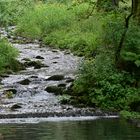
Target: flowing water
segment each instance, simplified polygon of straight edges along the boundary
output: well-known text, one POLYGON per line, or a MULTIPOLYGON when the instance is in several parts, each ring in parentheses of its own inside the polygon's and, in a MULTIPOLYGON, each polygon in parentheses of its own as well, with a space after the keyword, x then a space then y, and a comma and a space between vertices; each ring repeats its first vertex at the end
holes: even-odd
MULTIPOLYGON (((52 93, 48 93, 45 89, 46 87, 51 86, 66 85, 66 87, 70 85, 71 83, 66 81, 70 80, 74 80, 75 74, 80 58, 79 58, 68 52, 59 50, 53 49, 47 46, 43 47, 42 47, 38 41, 37 41, 33 43, 25 43, 27 42, 21 43, 15 43, 15 41, 19 41, 17 42, 23 41, 23 38, 17 37, 19 38, 13 39, 14 37, 10 36, 10 37, 9 41, 12 42, 13 46, 18 49, 20 54, 18 58, 18 60, 22 63, 28 63, 28 65, 25 70, 21 71, 17 73, 11 74, 3 78, 1 82, 0 95, 1 98, 0 103, 0 113, 3 114, 17 114, 46 113, 50 114, 54 113, 59 114, 67 112, 67 110, 73 112, 73 108, 75 110, 72 106, 64 106, 59 103, 59 100, 57 96, 56 96, 52 93), (9 99, 8 97, 7 99, 7 91, 14 91, 13 97, 9 99), (59 76, 63 78, 59 80, 48 80, 48 79, 53 76, 59 76), (14 112, 11 108, 16 105, 20 106, 19 107, 18 109, 14 109, 14 112)), ((7 37, 8 36, 7 32, 3 29, 1 29, 1 31, 2 35, 7 37)), ((11 30, 13 29, 8 29, 11 30)))
MULTIPOLYGON (((47 89, 51 87, 51 89, 57 88, 56 93, 60 94, 58 89, 62 87, 59 86, 64 86, 66 89, 71 86, 72 82, 74 79, 79 65, 82 60, 82 58, 75 56, 71 53, 67 51, 58 50, 51 48, 48 46, 42 46, 39 41, 29 42, 27 39, 19 37, 15 37, 7 34, 9 33, 4 30, 6 29, 1 29, 0 32, 3 36, 7 37, 14 47, 18 49, 19 53, 18 60, 26 66, 26 69, 16 73, 12 73, 3 77, 1 81, 0 96, 0 118, 9 118, 40 117, 63 116, 76 116, 105 115, 109 114, 103 114, 100 110, 96 110, 93 108, 77 108, 70 105, 64 105, 60 104, 59 100, 59 96, 54 95, 52 91, 51 94, 47 89)), ((10 26, 9 31, 11 32, 15 28, 10 26)))

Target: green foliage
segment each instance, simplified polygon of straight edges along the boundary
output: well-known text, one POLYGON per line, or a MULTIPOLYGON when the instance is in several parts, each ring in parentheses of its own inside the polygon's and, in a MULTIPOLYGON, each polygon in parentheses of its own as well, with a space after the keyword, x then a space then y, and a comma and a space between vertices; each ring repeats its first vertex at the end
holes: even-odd
POLYGON ((102 31, 101 29, 102 27, 102 23, 100 17, 101 16, 97 17, 98 13, 92 17, 85 19, 85 18, 89 11, 89 4, 87 3, 82 3, 77 5, 71 6, 67 6, 63 4, 57 3, 45 4, 39 4, 34 7, 34 10, 27 10, 27 12, 20 18, 19 19, 17 33, 18 33, 23 36, 32 38, 43 39, 44 43, 51 46, 56 47, 58 47, 62 49, 66 49, 67 48, 75 52, 76 54, 81 55, 91 56, 98 45, 99 47, 100 41, 100 35, 102 31))
POLYGON ((13 92, 12 91, 8 91, 4 94, 6 94, 6 98, 10 99, 13 98, 13 92))
POLYGON ((104 19, 103 32, 102 36, 103 44, 107 46, 112 46, 113 48, 117 48, 119 45, 120 40, 122 36, 122 34, 124 30, 124 18, 122 14, 118 13, 117 13, 111 12, 113 13, 110 13, 104 16, 104 19))
POLYGON ((123 118, 130 119, 140 119, 140 113, 136 112, 131 112, 127 111, 123 110, 125 111, 121 111, 120 114, 123 118))
POLYGON ((68 103, 70 100, 71 96, 70 96, 66 94, 58 96, 58 99, 60 103, 68 103))
POLYGON ((18 51, 14 48, 12 46, 9 42, 8 44, 8 41, 4 39, 0 39, 0 72, 2 72, 8 69, 12 69, 16 68, 17 61, 15 59, 18 55, 18 51))
POLYGON ((139 26, 134 23, 131 23, 131 24, 126 35, 125 41, 124 44, 124 49, 122 51, 122 58, 126 61, 130 61, 136 65, 138 67, 140 67, 140 30, 139 26))
MULTIPOLYGON (((90 56, 91 56, 93 52, 94 52, 96 48, 99 44, 99 38, 98 38, 100 33, 98 29, 96 28, 97 32, 96 30, 93 34, 92 31, 89 31, 88 28, 85 29, 81 27, 87 26, 86 23, 81 23, 81 26, 78 27, 77 23, 70 27, 70 29, 64 30, 65 29, 57 30, 49 34, 44 40, 45 43, 51 45, 49 46, 53 46, 58 47, 62 49, 66 49, 66 48, 71 50, 77 54, 81 55, 90 56), (95 33, 96 31, 96 35, 95 33)), ((94 24, 93 28, 95 26, 94 24)), ((92 28, 91 30, 93 30, 92 28)))
POLYGON ((82 95, 86 95, 88 94, 91 103, 97 105, 95 106, 100 107, 104 109, 117 110, 126 109, 130 109, 129 105, 133 102, 138 99, 140 99, 140 90, 139 88, 135 88, 135 83, 136 81, 134 77, 130 74, 126 72, 120 72, 115 69, 111 58, 109 58, 107 54, 105 55, 98 55, 94 61, 88 61, 84 64, 80 70, 80 74, 77 80, 75 81, 74 88, 75 93, 76 93, 81 96, 82 95))
POLYGON ((17 32, 24 36, 34 38, 40 38, 53 31, 53 30, 60 29, 66 27, 70 25, 74 19, 74 17, 73 13, 70 12, 65 5, 56 3, 54 4, 39 4, 33 9, 35 10, 27 10, 25 14, 19 19, 18 26, 18 30, 17 32))
POLYGON ((17 18, 21 16, 28 8, 32 8, 34 1, 35 0, 4 0, 0 1, 0 22, 1 26, 10 25, 12 25, 16 23, 17 22, 17 18))

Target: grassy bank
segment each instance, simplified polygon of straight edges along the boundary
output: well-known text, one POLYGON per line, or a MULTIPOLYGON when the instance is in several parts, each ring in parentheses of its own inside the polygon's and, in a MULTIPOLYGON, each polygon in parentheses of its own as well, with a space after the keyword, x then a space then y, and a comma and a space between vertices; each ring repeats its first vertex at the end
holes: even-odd
POLYGON ((90 6, 88 3, 84 3, 80 4, 74 6, 70 5, 69 6, 61 3, 49 3, 45 4, 39 4, 34 7, 34 10, 30 10, 26 12, 24 16, 19 19, 17 31, 18 33, 19 34, 23 36, 28 37, 35 39, 41 39, 46 44, 56 48, 67 49, 69 49, 76 53, 80 55, 91 55, 94 51, 96 48, 99 42, 99 37, 101 33, 101 28, 102 24, 99 20, 101 16, 98 17, 95 12, 95 15, 97 16, 93 16, 89 18, 87 18, 88 15, 91 11, 90 6))
POLYGON ((13 71, 17 71, 18 70, 20 65, 16 59, 18 55, 18 53, 17 49, 16 49, 9 43, 8 42, 6 39, 0 39, 0 74, 6 73, 9 72, 7 73, 11 72, 10 73, 13 71))

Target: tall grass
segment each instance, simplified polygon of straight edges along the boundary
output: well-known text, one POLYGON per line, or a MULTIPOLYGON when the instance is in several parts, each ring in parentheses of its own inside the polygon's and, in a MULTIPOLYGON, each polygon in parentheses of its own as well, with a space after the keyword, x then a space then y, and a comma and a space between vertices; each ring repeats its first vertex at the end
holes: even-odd
POLYGON ((11 69, 15 69, 16 67, 17 62, 16 60, 17 55, 18 57, 18 53, 17 49, 16 49, 13 47, 12 46, 9 42, 8 44, 8 41, 4 39, 0 39, 0 73, 3 72, 5 72, 8 68, 9 70, 11 69))
POLYGON ((6 26, 16 24, 17 20, 17 18, 21 16, 26 10, 32 8, 34 4, 34 1, 36 0, 1 0, 0 3, 0 26, 6 26))
POLYGON ((47 44, 54 47, 58 47, 63 49, 68 48, 80 55, 84 54, 90 56, 97 46, 99 46, 101 30, 102 26, 101 19, 96 17, 98 16, 94 14, 92 17, 86 18, 85 18, 89 11, 89 5, 88 3, 84 3, 72 6, 68 6, 64 4, 60 3, 49 3, 45 4, 39 4, 35 6, 33 10, 27 10, 26 12, 19 20, 17 28, 17 33, 23 36, 28 37, 35 39, 41 39, 47 44))
POLYGON ((40 4, 35 6, 33 10, 26 11, 26 12, 23 17, 20 18, 18 24, 18 33, 19 33, 24 36, 34 38, 41 38, 51 32, 57 29, 61 29, 60 28, 69 26, 73 22, 74 18, 74 17, 73 13, 70 12, 65 5, 57 4, 58 3, 54 4, 40 4))

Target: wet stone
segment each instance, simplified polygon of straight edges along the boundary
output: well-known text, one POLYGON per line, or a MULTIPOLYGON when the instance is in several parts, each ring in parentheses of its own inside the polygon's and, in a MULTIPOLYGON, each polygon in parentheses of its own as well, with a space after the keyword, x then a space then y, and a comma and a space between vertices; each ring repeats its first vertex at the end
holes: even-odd
POLYGON ((13 88, 6 90, 5 89, 4 94, 5 94, 9 92, 13 93, 11 94, 16 94, 17 92, 17 90, 15 89, 11 89, 13 88))
POLYGON ((28 61, 32 61, 28 58, 24 58, 21 60, 28 61))
POLYGON ((1 74, 0 77, 2 78, 6 78, 10 76, 6 74, 5 74, 1 74))
POLYGON ((0 84, 2 80, 2 79, 0 76, 0 84))
POLYGON ((61 58, 57 56, 52 59, 57 59, 61 58))
POLYGON ((29 85, 31 81, 29 79, 25 79, 19 82, 21 85, 29 85))
POLYGON ((44 67, 44 63, 43 65, 40 61, 31 61, 23 63, 26 65, 24 66, 33 67, 36 69, 41 69, 39 68, 44 67))
POLYGON ((14 110, 22 108, 20 104, 15 104, 11 107, 11 110, 15 111, 14 110))
POLYGON ((38 78, 38 76, 32 76, 29 78, 38 78))
POLYGON ((58 52, 58 50, 54 50, 56 49, 52 50, 52 52, 58 52))
POLYGON ((46 91, 49 93, 54 93, 55 95, 59 95, 63 94, 64 90, 64 88, 55 86, 49 86, 45 88, 45 92, 46 91))
POLYGON ((54 61, 53 64, 57 64, 59 62, 54 61))
POLYGON ((66 83, 69 83, 74 82, 74 79, 70 78, 69 77, 66 81, 66 83))
POLYGON ((55 81, 60 81, 64 79, 64 76, 62 75, 54 75, 45 80, 48 81, 52 81, 50 80, 55 81))
POLYGON ((58 87, 66 87, 66 84, 64 83, 60 83, 62 84, 58 84, 58 87))
POLYGON ((44 59, 44 57, 40 56, 36 56, 36 59, 44 59))

